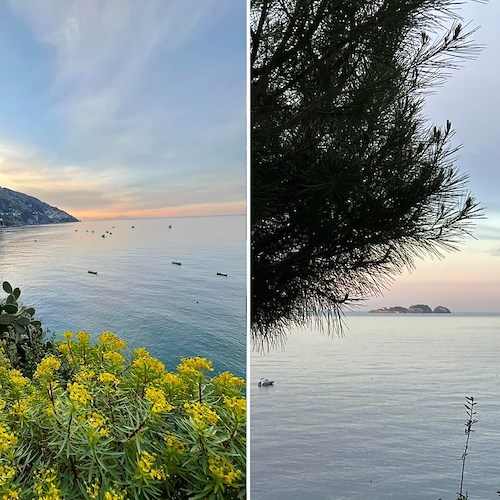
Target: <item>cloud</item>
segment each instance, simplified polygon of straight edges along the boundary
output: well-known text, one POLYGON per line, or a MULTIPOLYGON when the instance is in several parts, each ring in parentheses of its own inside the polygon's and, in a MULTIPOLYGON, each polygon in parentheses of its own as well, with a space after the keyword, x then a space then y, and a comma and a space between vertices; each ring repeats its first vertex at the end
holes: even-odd
MULTIPOLYGON (((26 1, 7 0, 16 19, 28 27, 43 57, 39 59, 48 80, 49 93, 39 100, 47 106, 42 111, 50 126, 43 132, 48 138, 38 147, 23 143, 13 146, 0 137, 0 184, 37 197, 75 215, 93 217, 138 214, 192 213, 198 207, 201 213, 225 213, 229 210, 244 210, 246 171, 245 139, 246 135, 244 53, 240 57, 221 35, 221 27, 236 10, 231 0, 150 0, 143 2, 132 0, 66 0, 26 1)), ((35 114, 24 128, 39 123, 35 114)))
POLYGON ((197 174, 179 179, 169 179, 159 175, 145 183, 140 176, 132 180, 128 168, 121 166, 104 165, 97 173, 79 165, 70 165, 60 166, 40 156, 35 152, 24 150, 16 146, 0 144, 0 185, 18 191, 31 195, 68 212, 78 217, 106 218, 119 217, 154 217, 174 215, 200 215, 238 213, 244 213, 244 182, 240 183, 239 189, 235 190, 236 179, 218 179, 215 173, 205 174, 197 174))
MULTIPOLYGON (((150 0, 146 2, 131 0, 88 0, 84 2, 77 0, 49 0, 42 2, 31 0, 20 2, 10 0, 10 6, 15 15, 30 27, 35 40, 46 47, 52 63, 53 78, 52 87, 52 112, 56 118, 65 122, 67 138, 78 151, 103 150, 103 154, 118 161, 131 155, 140 157, 142 151, 162 153, 161 131, 174 126, 183 110, 173 103, 159 102, 160 94, 167 92, 165 88, 154 90, 155 85, 151 78, 166 78, 165 73, 158 74, 155 65, 165 64, 169 57, 175 57, 180 49, 196 40, 203 31, 201 24, 212 11, 215 3, 209 0, 201 2, 190 0, 176 1, 150 0)), ((192 78, 193 83, 202 79, 192 78)))

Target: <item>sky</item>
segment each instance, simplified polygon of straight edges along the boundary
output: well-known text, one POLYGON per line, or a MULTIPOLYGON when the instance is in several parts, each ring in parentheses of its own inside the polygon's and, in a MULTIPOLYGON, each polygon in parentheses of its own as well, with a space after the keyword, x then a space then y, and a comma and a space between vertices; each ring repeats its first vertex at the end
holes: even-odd
POLYGON ((500 312, 500 140, 499 136, 500 106, 500 72, 498 62, 500 50, 500 31, 497 26, 500 15, 500 2, 492 0, 485 4, 468 1, 457 11, 463 19, 464 24, 470 22, 470 27, 480 27, 473 37, 478 44, 485 46, 476 60, 465 62, 462 68, 452 73, 448 81, 427 98, 426 114, 435 125, 443 125, 450 119, 456 132, 455 143, 463 145, 456 163, 460 171, 470 175, 469 188, 484 208, 485 219, 478 222, 473 233, 475 237, 464 240, 459 252, 448 254, 442 260, 426 258, 415 262, 416 269, 397 278, 395 282, 382 297, 373 298, 365 302, 362 310, 400 305, 407 307, 413 304, 424 303, 434 308, 438 305, 448 306, 453 312, 500 312))
POLYGON ((81 219, 159 217, 245 213, 246 181, 246 0, 147 0, 63 0, 0 0, 0 181, 0 185, 34 196, 81 219))

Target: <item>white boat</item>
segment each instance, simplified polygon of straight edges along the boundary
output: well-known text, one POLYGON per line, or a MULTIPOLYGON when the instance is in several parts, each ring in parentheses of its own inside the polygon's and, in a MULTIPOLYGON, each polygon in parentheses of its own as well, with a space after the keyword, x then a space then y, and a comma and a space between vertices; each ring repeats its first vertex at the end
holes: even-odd
POLYGON ((259 387, 264 386, 269 386, 274 384, 274 381, 270 381, 269 379, 265 378, 261 378, 258 384, 259 387))

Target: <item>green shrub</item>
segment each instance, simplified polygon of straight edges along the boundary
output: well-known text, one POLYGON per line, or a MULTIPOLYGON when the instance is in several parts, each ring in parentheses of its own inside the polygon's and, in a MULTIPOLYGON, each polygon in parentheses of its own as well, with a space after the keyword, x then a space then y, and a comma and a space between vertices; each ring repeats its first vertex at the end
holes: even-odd
POLYGON ((176 372, 166 371, 165 366, 142 347, 127 357, 126 343, 111 332, 105 332, 92 344, 88 332, 63 332, 64 341, 57 344, 57 354, 45 357, 37 366, 32 379, 23 376, 19 370, 13 369, 9 358, 0 352, 0 499, 122 499, 191 498, 196 499, 243 498, 245 494, 245 429, 246 401, 243 396, 244 381, 227 372, 211 378, 206 374, 213 370, 212 363, 203 358, 182 358, 176 372))
POLYGON ((0 340, 5 341, 4 351, 14 367, 20 369, 24 375, 31 376, 38 363, 47 353, 53 351, 53 342, 45 339, 45 334, 39 320, 35 319, 35 308, 27 307, 18 302, 21 292, 19 288, 13 288, 9 282, 4 281, 2 285, 3 290, 7 293, 7 297, 0 303, 0 340))

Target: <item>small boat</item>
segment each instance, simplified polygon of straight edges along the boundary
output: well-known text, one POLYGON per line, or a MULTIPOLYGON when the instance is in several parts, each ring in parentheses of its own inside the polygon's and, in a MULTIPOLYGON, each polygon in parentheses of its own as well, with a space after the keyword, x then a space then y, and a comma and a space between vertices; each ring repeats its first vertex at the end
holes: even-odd
POLYGON ((94 271, 88 270, 89 275, 90 274, 97 275, 98 273, 94 271))
POLYGON ((181 262, 176 261, 172 261, 172 264, 179 265, 180 267, 181 263, 181 262))
POLYGON ((132 225, 131 227, 134 228, 136 227, 132 225))
POLYGON ((268 379, 261 378, 258 384, 259 387, 264 386, 270 386, 274 384, 274 381, 271 381, 268 379))
POLYGON ((226 273, 217 272, 216 275, 221 276, 227 277, 229 275, 226 273))

